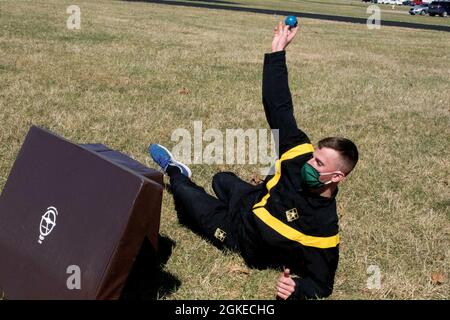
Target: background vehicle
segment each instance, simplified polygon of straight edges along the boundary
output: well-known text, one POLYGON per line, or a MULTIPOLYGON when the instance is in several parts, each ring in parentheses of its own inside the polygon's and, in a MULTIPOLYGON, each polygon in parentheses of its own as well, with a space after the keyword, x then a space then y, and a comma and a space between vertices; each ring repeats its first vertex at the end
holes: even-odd
POLYGON ((450 14, 450 1, 433 1, 429 6, 428 12, 430 16, 433 16, 438 15, 442 17, 447 16, 450 14))
POLYGON ((400 5, 402 5, 403 1, 401 0, 378 0, 378 3, 381 4, 400 5))
POLYGON ((429 5, 427 4, 423 4, 421 5, 415 6, 410 9, 409 12, 412 15, 426 15, 428 12, 429 5))

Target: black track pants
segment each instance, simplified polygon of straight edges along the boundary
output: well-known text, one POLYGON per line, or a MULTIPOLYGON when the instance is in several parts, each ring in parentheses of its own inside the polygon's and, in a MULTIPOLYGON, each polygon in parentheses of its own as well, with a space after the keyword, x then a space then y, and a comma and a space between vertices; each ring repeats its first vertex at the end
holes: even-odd
POLYGON ((170 183, 178 216, 180 222, 207 239, 218 248, 227 248, 234 251, 239 251, 238 236, 240 221, 239 213, 230 212, 229 205, 233 190, 243 186, 248 186, 249 184, 230 172, 222 172, 218 173, 213 177, 212 186, 217 198, 207 193, 204 189, 193 182, 187 177, 178 172, 170 176, 170 183))

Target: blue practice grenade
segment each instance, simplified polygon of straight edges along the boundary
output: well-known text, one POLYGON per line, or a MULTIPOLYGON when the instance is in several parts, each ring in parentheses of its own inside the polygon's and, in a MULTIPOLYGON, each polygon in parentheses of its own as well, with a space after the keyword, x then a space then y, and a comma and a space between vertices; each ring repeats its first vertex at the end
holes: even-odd
POLYGON ((287 16, 285 20, 285 24, 289 26, 291 28, 295 28, 298 24, 297 18, 296 17, 291 15, 292 16, 287 16))

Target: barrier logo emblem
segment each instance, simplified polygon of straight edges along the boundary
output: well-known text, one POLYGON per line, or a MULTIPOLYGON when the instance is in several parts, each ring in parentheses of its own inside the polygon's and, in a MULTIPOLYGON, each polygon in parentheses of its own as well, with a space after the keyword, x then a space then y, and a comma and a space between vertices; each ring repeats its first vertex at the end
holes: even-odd
POLYGON ((42 244, 42 241, 44 241, 45 237, 49 235, 53 230, 56 225, 56 217, 58 214, 58 212, 56 208, 51 206, 52 207, 48 207, 46 211, 42 216, 40 223, 40 227, 39 229, 40 233, 38 241, 39 244, 42 244))

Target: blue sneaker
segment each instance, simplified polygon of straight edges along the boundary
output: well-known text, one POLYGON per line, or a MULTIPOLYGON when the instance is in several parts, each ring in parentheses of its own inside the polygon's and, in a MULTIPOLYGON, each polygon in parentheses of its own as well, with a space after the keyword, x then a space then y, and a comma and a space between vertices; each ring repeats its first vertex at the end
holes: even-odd
POLYGON ((175 160, 170 152, 164 146, 157 144, 152 144, 148 147, 148 151, 153 160, 160 166, 165 173, 169 165, 177 166, 181 171, 182 174, 190 178, 192 175, 192 173, 188 166, 180 162, 175 160))

